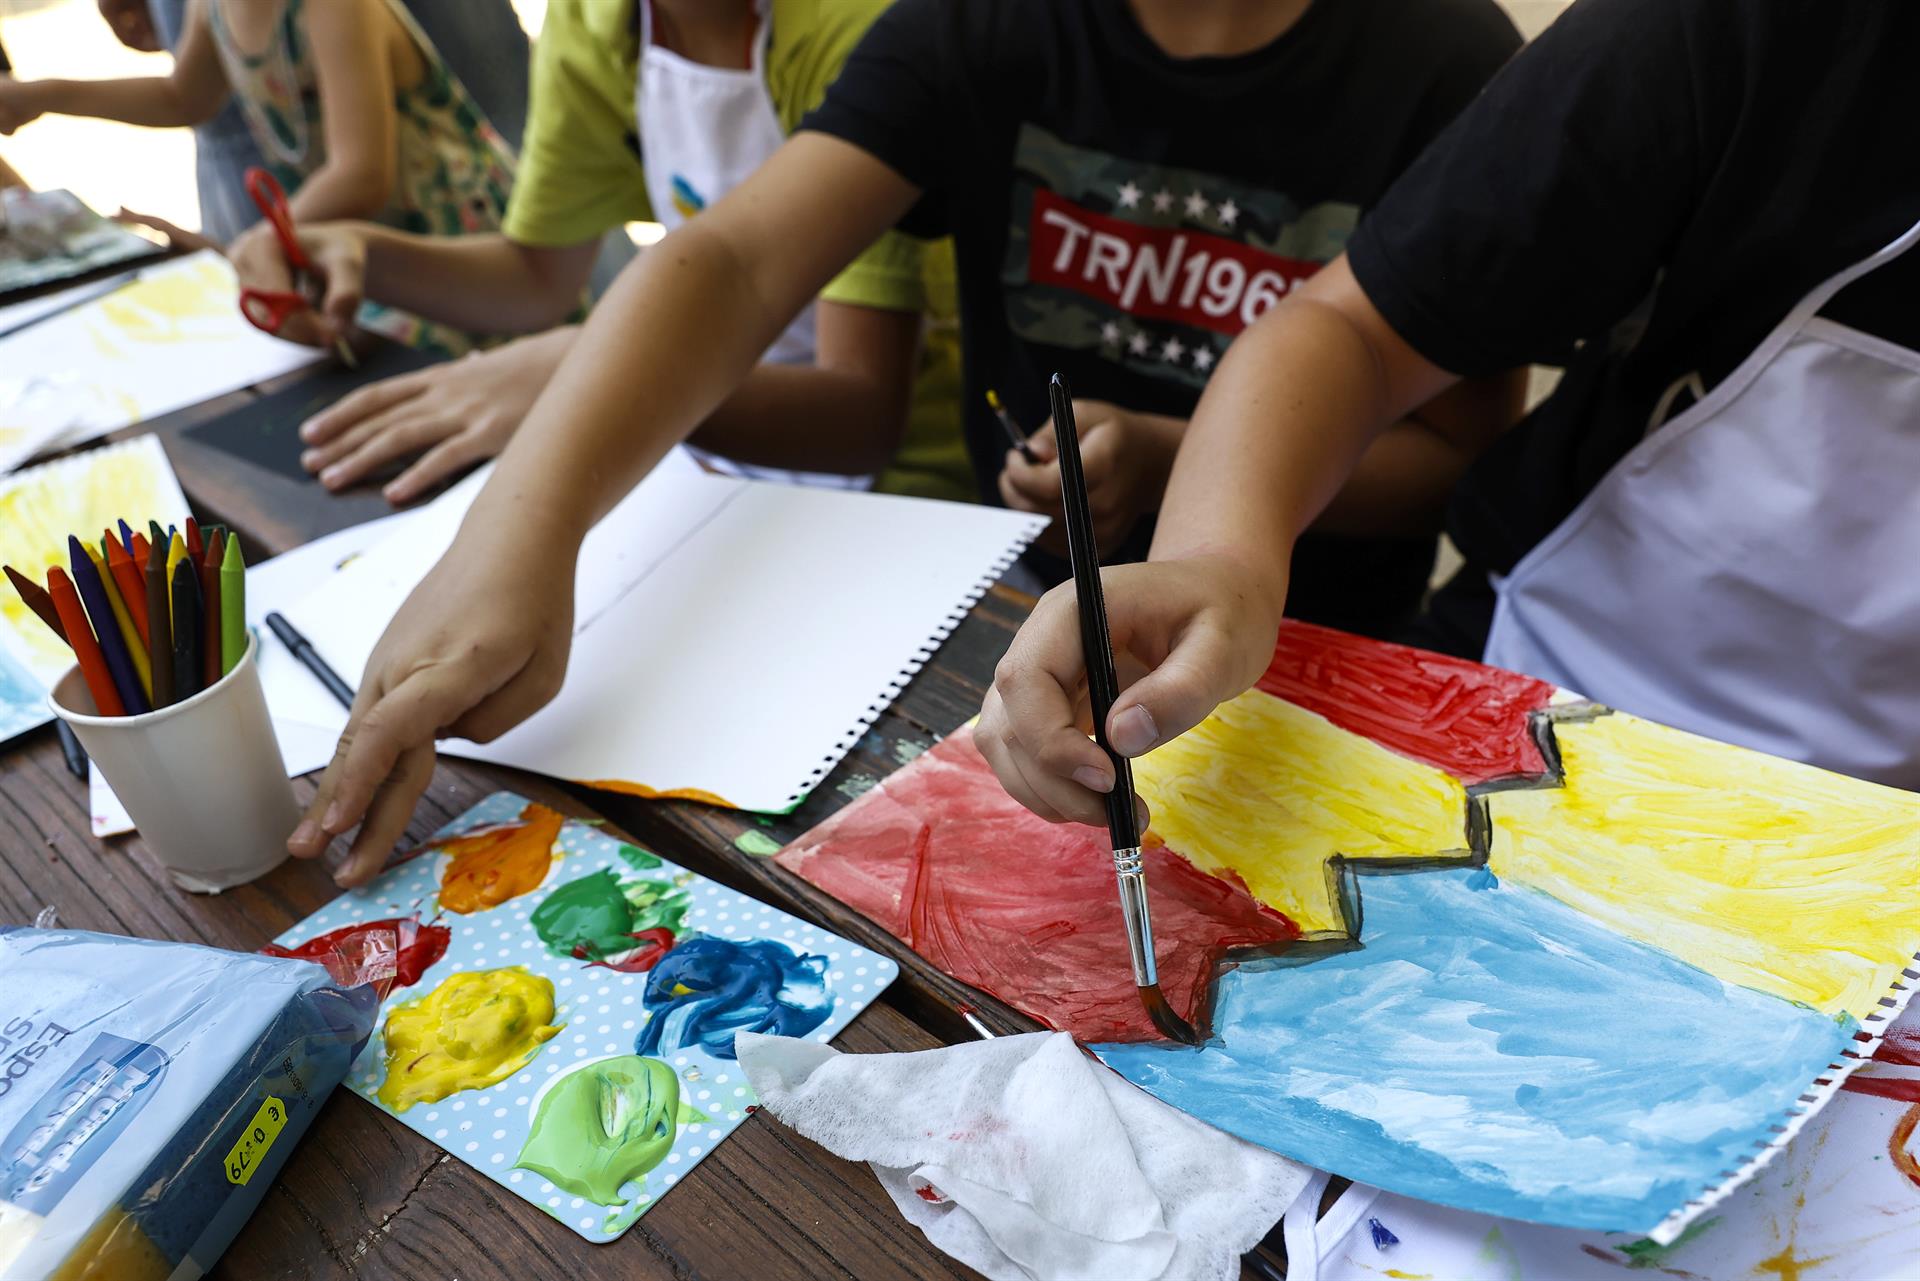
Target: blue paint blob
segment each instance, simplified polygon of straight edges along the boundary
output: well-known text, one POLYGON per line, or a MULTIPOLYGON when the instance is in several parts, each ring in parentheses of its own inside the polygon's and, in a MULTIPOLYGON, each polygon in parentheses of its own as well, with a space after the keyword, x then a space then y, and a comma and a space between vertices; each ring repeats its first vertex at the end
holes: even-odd
POLYGON ((1384 1251, 1391 1246, 1399 1244, 1399 1238, 1377 1218, 1368 1218, 1368 1226, 1372 1241, 1376 1249, 1384 1251))
POLYGON ((1468 888, 1477 891, 1491 890, 1499 888, 1500 883, 1498 878, 1489 867, 1482 866, 1469 876, 1466 883, 1468 888))
POLYGON ((1668 954, 1613 932, 1541 891, 1511 883, 1476 890, 1479 868, 1362 876, 1363 946, 1310 958, 1246 963, 1222 976, 1216 990, 1214 1041, 1200 1051, 1145 1043, 1092 1047, 1121 1075, 1192 1115, 1310 1165, 1401 1194, 1485 1213, 1574 1227, 1644 1231, 1751 1155, 1814 1077, 1852 1040, 1856 1023, 1722 981, 1668 954))
POLYGON ((768 940, 742 942, 697 935, 682 942, 663 957, 650 973, 643 999, 651 1015, 635 1042, 635 1054, 652 1057, 686 1048, 699 1049, 721 1059, 735 1059, 734 1036, 739 1031, 800 1037, 823 1024, 835 1004, 826 984, 826 957, 797 954, 779 942, 768 940))

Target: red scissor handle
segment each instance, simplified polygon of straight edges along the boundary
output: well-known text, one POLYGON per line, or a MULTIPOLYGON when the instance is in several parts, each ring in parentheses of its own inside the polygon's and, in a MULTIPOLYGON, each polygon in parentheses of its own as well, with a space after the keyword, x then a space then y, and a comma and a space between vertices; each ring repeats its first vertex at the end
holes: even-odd
POLYGON ((289 205, 283 189, 270 172, 259 166, 252 166, 246 171, 244 180, 247 191, 264 216, 274 228, 290 267, 296 272, 310 272, 312 267, 296 236, 289 205))
POLYGON ((299 293, 245 288, 240 292, 239 305, 245 319, 263 332, 277 336, 289 316, 297 312, 310 310, 312 305, 309 299, 299 293))

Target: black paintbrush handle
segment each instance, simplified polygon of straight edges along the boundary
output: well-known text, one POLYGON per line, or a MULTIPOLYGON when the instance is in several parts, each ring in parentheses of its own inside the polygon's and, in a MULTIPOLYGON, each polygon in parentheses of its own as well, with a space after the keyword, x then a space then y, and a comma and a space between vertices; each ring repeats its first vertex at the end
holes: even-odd
POLYGON ((1114 750, 1108 740, 1106 722, 1120 693, 1100 575, 1089 501, 1069 389, 1063 378, 1056 373, 1050 381, 1049 392, 1061 470, 1063 503, 1095 737, 1113 764, 1116 784, 1106 797, 1110 834, 1115 850, 1136 849, 1140 843, 1130 762, 1114 750))

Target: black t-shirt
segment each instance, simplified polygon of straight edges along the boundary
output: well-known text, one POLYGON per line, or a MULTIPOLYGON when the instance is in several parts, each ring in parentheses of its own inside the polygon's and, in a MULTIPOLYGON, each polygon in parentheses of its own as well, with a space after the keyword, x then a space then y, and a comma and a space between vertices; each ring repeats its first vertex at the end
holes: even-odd
MULTIPOLYGON (((1553 529, 1646 432, 1665 391, 1696 373, 1706 389, 1728 374, 1813 286, 1892 240, 1920 218, 1920 7, 1901 0, 1582 0, 1508 66, 1364 218, 1349 247, 1351 266, 1368 295, 1399 334, 1432 362, 1469 375, 1534 362, 1568 366, 1559 389, 1472 468, 1453 500, 1448 527, 1470 562, 1455 599, 1453 646, 1477 653, 1487 623, 1485 571, 1505 572, 1553 529)), ((1920 347, 1920 253, 1864 278, 1825 307, 1824 315, 1910 347, 1920 347)))
MULTIPOLYGON (((983 496, 994 502, 1007 442, 984 406, 985 390, 995 388, 1028 430, 1046 421, 1046 375, 1064 372, 1076 395, 1153 413, 1189 416, 1226 345, 1248 323, 1343 249, 1360 215, 1520 44, 1494 0, 1316 0, 1292 28, 1262 49, 1231 58, 1174 59, 1147 37, 1124 0, 898 0, 874 23, 805 127, 850 140, 902 174, 926 193, 902 226, 919 236, 953 235, 956 243, 965 352, 966 437, 983 496)), ((1418 595, 1433 548, 1405 543, 1345 549, 1338 585, 1386 596, 1394 573, 1418 595), (1353 573, 1353 556, 1377 558, 1379 574, 1353 573)))

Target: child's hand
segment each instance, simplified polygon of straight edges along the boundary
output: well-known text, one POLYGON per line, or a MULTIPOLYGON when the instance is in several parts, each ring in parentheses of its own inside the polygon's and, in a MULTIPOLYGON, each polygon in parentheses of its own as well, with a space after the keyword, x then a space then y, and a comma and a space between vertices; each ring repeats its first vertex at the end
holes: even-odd
POLYGON ((500 453, 550 378, 577 331, 569 328, 518 340, 502 347, 378 382, 359 389, 300 425, 300 436, 306 447, 300 463, 331 491, 350 487, 393 461, 416 454, 423 455, 381 491, 394 504, 407 503, 456 472, 500 453))
POLYGON ((33 82, 20 82, 9 76, 0 75, 0 135, 11 135, 18 129, 38 118, 43 112, 37 101, 38 96, 33 82))
MULTIPOLYGON (((295 233, 324 291, 318 307, 290 313, 277 336, 287 340, 319 347, 330 347, 350 331, 364 292, 366 249, 364 236, 350 224, 316 224, 297 227, 295 233)), ((271 292, 293 291, 293 271, 273 226, 264 220, 246 229, 227 249, 241 287, 271 292)))
MULTIPOLYGON (((1158 508, 1184 428, 1180 420, 1132 412, 1102 401, 1073 401, 1096 541, 1109 551, 1116 550, 1143 515, 1158 508)), ((1054 425, 1050 421, 1029 438, 1029 446, 1040 461, 1029 464, 1017 450, 1009 450, 999 481, 1000 495, 1010 508, 1053 516, 1056 522, 1042 538, 1043 544, 1063 555, 1065 550, 1060 473, 1054 425)))
MULTIPOLYGON (((1138 756, 1195 726, 1221 702, 1251 687, 1271 661, 1284 595, 1284 584, 1267 584, 1245 566, 1222 555, 1110 567, 1101 574, 1111 635, 1122 680, 1128 682, 1107 723, 1110 742, 1126 757, 1138 756)), ((1112 764, 1092 739, 1074 586, 1070 581, 1046 593, 998 666, 974 733, 974 740, 1010 795, 1044 820, 1104 824, 1104 794, 1113 788, 1112 764)))
POLYGON ((360 884, 379 872, 402 833, 433 772, 435 738, 453 736, 488 742, 526 719, 558 693, 564 677, 572 628, 575 535, 543 529, 523 515, 511 520, 489 519, 477 504, 453 545, 396 613, 369 660, 351 715, 314 800, 287 843, 294 857, 317 858, 334 838, 360 825, 336 880, 343 885, 360 884))

